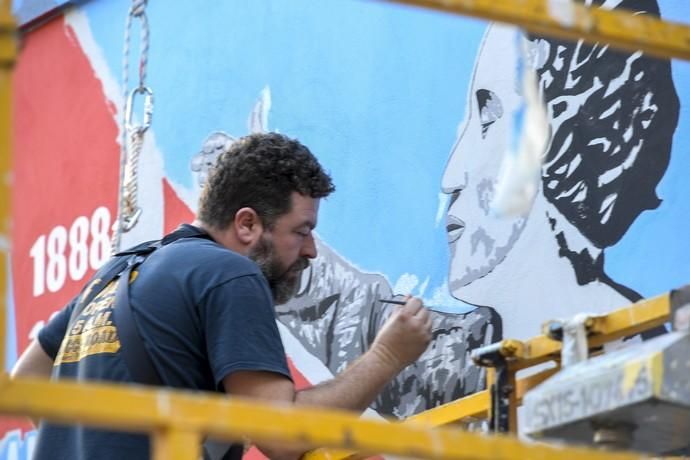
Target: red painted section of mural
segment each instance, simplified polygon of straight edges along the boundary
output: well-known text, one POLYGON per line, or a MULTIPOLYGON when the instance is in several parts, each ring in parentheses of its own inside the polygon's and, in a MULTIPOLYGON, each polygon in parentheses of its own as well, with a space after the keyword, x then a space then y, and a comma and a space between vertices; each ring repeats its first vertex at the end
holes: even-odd
POLYGON ((14 110, 15 127, 13 201, 13 241, 12 262, 17 328, 18 349, 20 353, 28 345, 31 330, 41 321, 45 321, 79 291, 82 282, 108 258, 112 220, 116 213, 119 161, 118 129, 115 120, 113 106, 106 100, 101 83, 76 40, 74 33, 60 17, 26 35, 16 67, 14 110))
POLYGON ((176 191, 166 178, 162 179, 164 207, 164 233, 166 234, 174 230, 182 223, 192 223, 195 217, 193 212, 189 208, 179 197, 176 191))
MULTIPOLYGON (((110 238, 109 216, 115 216, 117 195, 119 148, 116 140, 118 131, 113 117, 114 109, 106 100, 101 86, 72 32, 60 17, 26 35, 20 51, 14 77, 14 123, 13 230, 12 266, 18 352, 24 351, 33 328, 63 306, 79 289, 82 281, 93 273, 93 265, 102 261, 101 249, 110 249, 103 241, 110 238)), ((31 429, 26 421, 1 418, 0 435, 11 429, 31 429)))
MULTIPOLYGON (((312 386, 300 371, 296 367, 293 361, 289 357, 287 358, 289 369, 291 374, 297 390, 305 389, 312 386)), ((256 447, 252 446, 245 454, 243 458, 245 460, 265 460, 267 459, 256 447)))
POLYGON ((287 359, 290 372, 294 382, 296 390, 302 390, 311 387, 312 385, 306 378, 297 368, 292 359, 288 357, 287 359))
POLYGON ((243 457, 243 460, 267 460, 267 457, 262 454, 255 446, 251 446, 245 453, 243 457))
MULTIPOLYGON (((111 228, 117 209, 119 166, 118 128, 115 108, 106 98, 102 86, 70 27, 60 17, 26 35, 15 71, 14 130, 13 237, 12 264, 18 353, 24 350, 40 325, 78 293, 84 281, 109 257, 111 228)), ((162 181, 164 200, 164 231, 169 232, 183 222, 193 222, 194 215, 165 177, 162 181)), ((0 435, 12 429, 30 430, 30 425, 22 420, 0 418, 0 435)), ((312 386, 289 358, 289 365, 297 390, 312 386)), ((266 458, 253 447, 244 458, 255 460, 266 458)))

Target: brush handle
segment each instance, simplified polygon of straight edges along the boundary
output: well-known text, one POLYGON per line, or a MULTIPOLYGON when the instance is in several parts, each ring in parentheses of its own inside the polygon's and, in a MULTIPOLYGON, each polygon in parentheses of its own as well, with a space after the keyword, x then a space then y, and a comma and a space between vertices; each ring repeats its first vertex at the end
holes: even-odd
MULTIPOLYGON (((390 299, 379 299, 378 301, 382 303, 392 304, 397 305, 405 305, 406 303, 407 302, 398 300, 390 299)), ((434 311, 435 312, 444 313, 444 311, 440 310, 437 308, 433 306, 429 306, 425 305, 424 307, 428 310, 434 311)))
POLYGON ((407 303, 404 301, 397 300, 391 299, 379 299, 379 302, 384 303, 399 305, 404 305, 407 303))

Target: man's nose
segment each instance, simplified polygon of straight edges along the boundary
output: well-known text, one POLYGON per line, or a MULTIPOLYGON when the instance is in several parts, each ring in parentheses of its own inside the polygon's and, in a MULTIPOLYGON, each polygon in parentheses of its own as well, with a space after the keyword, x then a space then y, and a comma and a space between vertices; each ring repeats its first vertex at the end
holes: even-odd
POLYGON ((304 240, 300 253, 300 256, 306 257, 312 259, 316 257, 317 253, 315 242, 314 238, 312 233, 310 232, 308 236, 304 240))

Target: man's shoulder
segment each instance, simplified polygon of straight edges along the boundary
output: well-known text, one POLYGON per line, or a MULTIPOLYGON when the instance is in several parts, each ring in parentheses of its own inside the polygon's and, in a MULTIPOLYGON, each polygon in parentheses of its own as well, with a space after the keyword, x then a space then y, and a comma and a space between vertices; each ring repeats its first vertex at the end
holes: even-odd
POLYGON ((184 238, 161 248, 154 255, 157 263, 169 267, 177 267, 178 271, 185 268, 196 273, 217 274, 223 274, 223 278, 229 279, 236 277, 251 275, 260 275, 261 271, 252 260, 238 253, 228 249, 210 240, 201 238, 184 238))

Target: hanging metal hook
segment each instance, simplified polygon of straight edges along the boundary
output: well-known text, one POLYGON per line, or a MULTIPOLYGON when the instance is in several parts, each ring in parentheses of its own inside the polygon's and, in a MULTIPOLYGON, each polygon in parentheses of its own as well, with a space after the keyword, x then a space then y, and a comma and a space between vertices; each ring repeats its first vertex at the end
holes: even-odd
POLYGON ((150 127, 152 121, 153 111, 153 91, 149 88, 144 86, 140 86, 131 90, 127 98, 125 109, 125 127, 128 132, 136 131, 142 134, 150 127), (144 94, 144 109, 143 124, 136 126, 132 126, 132 116, 135 96, 138 94, 144 94))
POLYGON ((131 216, 123 216, 122 229, 125 233, 126 232, 130 231, 137 223, 142 213, 142 209, 138 207, 131 216))

